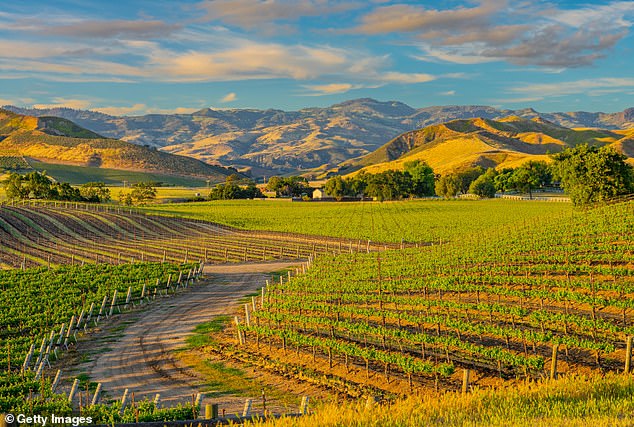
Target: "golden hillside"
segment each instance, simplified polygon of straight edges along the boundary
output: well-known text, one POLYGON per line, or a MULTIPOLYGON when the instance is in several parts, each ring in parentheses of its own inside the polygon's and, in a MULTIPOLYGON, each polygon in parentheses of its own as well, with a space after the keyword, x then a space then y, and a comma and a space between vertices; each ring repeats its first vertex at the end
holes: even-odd
POLYGON ((218 166, 214 166, 192 158, 170 154, 147 147, 133 144, 115 139, 105 138, 81 127, 68 120, 54 117, 33 117, 16 114, 5 110, 0 110, 0 156, 17 155, 33 158, 47 163, 85 166, 115 169, 158 172, 168 174, 206 177, 215 181, 220 181, 233 172, 218 166))
POLYGON ((353 173, 363 170, 370 173, 374 173, 389 169, 402 169, 405 162, 416 160, 426 161, 436 172, 442 174, 478 165, 484 167, 516 167, 529 160, 541 160, 550 161, 550 154, 559 152, 566 148, 585 143, 596 145, 611 145, 631 158, 634 154, 634 131, 613 131, 587 128, 571 129, 563 127, 539 118, 525 119, 516 116, 512 116, 499 120, 493 120, 480 118, 451 121, 402 134, 368 155, 343 163, 337 171, 341 174, 353 173))

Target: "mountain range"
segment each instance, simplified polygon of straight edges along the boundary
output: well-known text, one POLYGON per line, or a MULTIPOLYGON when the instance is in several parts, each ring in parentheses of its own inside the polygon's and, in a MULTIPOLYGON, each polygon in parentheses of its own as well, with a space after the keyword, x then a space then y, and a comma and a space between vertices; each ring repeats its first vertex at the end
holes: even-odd
POLYGON ((352 159, 363 158, 403 133, 458 119, 502 119, 508 117, 543 120, 557 126, 569 128, 600 128, 610 130, 634 128, 634 107, 618 113, 582 112, 541 113, 529 108, 518 110, 502 110, 487 106, 447 106, 414 108, 397 101, 382 102, 364 97, 323 108, 307 108, 295 111, 244 109, 203 109, 190 114, 152 114, 141 116, 113 116, 97 112, 63 108, 43 109, 27 109, 9 106, 4 107, 17 113, 35 116, 55 116, 68 119, 100 135, 154 148, 171 153, 194 157, 211 164, 220 164, 251 172, 255 176, 266 174, 294 173, 298 171, 311 172, 315 177, 342 164, 355 165, 352 159))

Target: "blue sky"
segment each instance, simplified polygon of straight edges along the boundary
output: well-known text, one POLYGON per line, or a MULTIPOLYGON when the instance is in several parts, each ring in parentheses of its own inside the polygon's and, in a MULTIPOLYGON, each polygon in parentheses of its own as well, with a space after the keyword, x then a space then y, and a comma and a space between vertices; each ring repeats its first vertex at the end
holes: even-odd
POLYGON ((32 0, 0 3, 0 105, 37 106, 65 106, 127 115, 194 111, 205 107, 224 108, 276 108, 290 110, 313 106, 324 106, 359 97, 402 101, 414 107, 462 104, 488 105, 513 109, 531 107, 541 111, 617 111, 634 106, 634 35, 634 1, 528 1, 518 0, 442 1, 231 0, 187 1, 135 0, 122 1, 32 0))

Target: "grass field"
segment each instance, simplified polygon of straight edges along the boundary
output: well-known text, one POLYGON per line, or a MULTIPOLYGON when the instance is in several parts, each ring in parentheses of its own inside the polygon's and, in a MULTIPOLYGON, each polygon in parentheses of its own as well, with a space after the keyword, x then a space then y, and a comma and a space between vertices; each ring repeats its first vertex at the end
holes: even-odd
POLYGON ((109 185, 123 185, 124 180, 130 183, 146 181, 162 182, 168 185, 172 185, 184 187, 202 187, 206 186, 206 181, 202 178, 175 176, 156 173, 139 172, 124 170, 78 166, 59 164, 45 163, 33 160, 28 160, 33 168, 38 171, 46 171, 48 175, 62 182, 68 182, 72 184, 82 184, 88 182, 103 182, 109 185))
POLYGON ((154 206, 145 208, 150 212, 207 220, 241 228, 301 233, 386 242, 399 242, 403 239, 409 242, 448 240, 474 233, 485 235, 487 230, 517 225, 536 218, 563 215, 573 212, 569 203, 555 203, 532 201, 490 200, 469 201, 461 200, 447 201, 437 200, 388 202, 343 202, 305 203, 276 200, 246 200, 242 201, 222 201, 154 206))
POLYGON ((328 404, 315 408, 314 414, 298 418, 286 418, 265 422, 258 422, 250 425, 273 427, 292 426, 302 427, 323 426, 372 426, 381 427, 441 425, 446 426, 511 426, 522 427, 545 426, 631 426, 634 422, 634 401, 631 397, 634 393, 634 381, 631 376, 608 375, 604 377, 571 377, 539 384, 532 382, 506 389, 496 390, 479 389, 469 394, 451 393, 440 395, 416 396, 390 404, 366 408, 365 402, 328 404))
MULTIPOLYGON (((204 198, 208 193, 207 187, 198 187, 168 186, 166 187, 156 187, 157 195, 157 201, 160 203, 171 201, 180 201, 188 199, 192 199, 196 197, 196 194, 200 194, 204 198)), ((128 187, 125 189, 121 186, 108 186, 113 200, 118 200, 119 193, 122 191, 129 191, 128 187)))

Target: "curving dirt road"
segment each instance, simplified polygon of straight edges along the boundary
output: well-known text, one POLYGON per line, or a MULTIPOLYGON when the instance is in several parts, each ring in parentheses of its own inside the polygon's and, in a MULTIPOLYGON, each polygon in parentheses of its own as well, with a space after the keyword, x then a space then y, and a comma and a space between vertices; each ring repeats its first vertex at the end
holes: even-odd
MULTIPOLYGON (((94 359, 81 369, 94 381, 101 382, 104 391, 112 398, 119 398, 127 387, 138 400, 147 395, 152 400, 157 393, 161 393, 161 405, 168 406, 190 401, 192 394, 198 393, 201 380, 196 373, 183 366, 174 356, 173 351, 184 346, 186 337, 191 334, 196 325, 206 322, 218 315, 231 313, 240 298, 262 287, 270 273, 297 264, 294 262, 206 266, 204 283, 191 288, 179 295, 153 302, 146 310, 124 315, 121 336, 107 344, 96 344, 94 359)), ((243 404, 244 398, 238 400, 243 404)))

